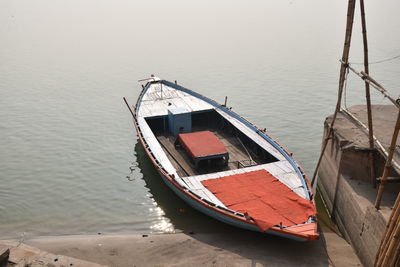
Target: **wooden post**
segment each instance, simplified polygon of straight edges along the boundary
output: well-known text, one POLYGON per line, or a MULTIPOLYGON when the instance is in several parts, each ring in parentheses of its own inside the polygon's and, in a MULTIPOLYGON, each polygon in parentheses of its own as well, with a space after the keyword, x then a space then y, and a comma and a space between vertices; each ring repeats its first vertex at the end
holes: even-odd
POLYGON ((383 257, 388 248, 389 242, 393 232, 395 224, 399 219, 400 209, 400 192, 397 197, 391 214, 383 236, 375 258, 375 266, 380 266, 382 265, 383 257))
POLYGON ((391 261, 389 264, 389 266, 399 266, 400 262, 400 242, 398 242, 397 247, 397 248, 393 254, 391 261))
POLYGON ((384 190, 385 185, 387 181, 387 179, 392 163, 393 156, 396 146, 396 144, 400 128, 400 111, 399 109, 395 127, 391 142, 391 144, 389 148, 389 152, 384 169, 382 176, 380 180, 380 183, 376 200, 375 205, 376 209, 379 209, 384 190))
MULTIPOLYGON (((374 148, 373 129, 372 114, 371 107, 370 90, 369 83, 365 81, 365 88, 367 108, 368 122, 369 145, 370 149, 369 155, 370 173, 370 178, 372 182, 374 189, 376 186, 376 179, 374 163, 374 148)), ((367 39, 366 24, 364 4, 364 0, 360 0, 361 19, 362 25, 363 44, 364 50, 364 72, 369 75, 369 69, 368 46, 367 39)))
POLYGON ((135 114, 134 113, 130 107, 125 97, 123 97, 123 99, 129 110, 133 117, 134 118, 135 118, 135 114))
POLYGON ((355 6, 356 0, 349 0, 348 5, 347 18, 345 38, 343 51, 341 63, 342 62, 340 71, 338 95, 336 106, 328 133, 324 141, 319 159, 316 166, 312 179, 311 184, 313 186, 315 182, 317 173, 323 156, 328 143, 328 141, 333 132, 333 128, 337 115, 340 110, 343 90, 345 78, 346 70, 348 66, 348 59, 350 48, 352 33, 354 17, 355 6))
POLYGON ((400 223, 398 220, 396 225, 395 228, 395 229, 388 243, 388 248, 386 252, 383 256, 382 266, 393 266, 388 264, 391 260, 394 255, 396 247, 399 243, 400 229, 400 223))

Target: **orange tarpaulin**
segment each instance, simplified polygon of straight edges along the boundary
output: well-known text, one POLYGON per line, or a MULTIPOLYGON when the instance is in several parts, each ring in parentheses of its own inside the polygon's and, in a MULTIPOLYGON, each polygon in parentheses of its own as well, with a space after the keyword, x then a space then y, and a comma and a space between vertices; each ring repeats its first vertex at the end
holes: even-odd
POLYGON ((193 158, 203 157, 228 153, 225 147, 219 139, 212 132, 208 131, 199 131, 201 132, 184 133, 178 134, 178 140, 189 154, 193 158))
POLYGON ((247 213, 256 223, 262 232, 276 225, 289 226, 300 224, 308 221, 309 216, 315 215, 316 211, 315 207, 310 200, 304 199, 295 193, 271 174, 264 169, 255 171, 212 179, 202 181, 202 184, 230 209, 243 213, 247 213))

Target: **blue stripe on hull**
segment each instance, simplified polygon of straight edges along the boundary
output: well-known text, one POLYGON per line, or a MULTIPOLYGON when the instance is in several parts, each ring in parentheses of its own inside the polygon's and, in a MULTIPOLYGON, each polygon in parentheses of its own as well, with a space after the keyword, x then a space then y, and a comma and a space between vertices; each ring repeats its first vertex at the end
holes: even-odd
MULTIPOLYGON (((217 102, 201 95, 191 90, 167 81, 161 79, 161 82, 173 88, 187 93, 205 101, 213 106, 222 110, 229 115, 237 119, 249 128, 257 133, 274 147, 286 158, 295 169, 301 180, 304 188, 308 188, 304 178, 297 164, 290 155, 287 154, 277 143, 264 133, 258 131, 256 127, 235 113, 217 103, 217 102)), ((201 212, 215 219, 233 226, 248 230, 260 232, 259 228, 254 225, 248 224, 207 208, 191 198, 177 188, 165 177, 158 171, 162 179, 172 191, 192 207, 201 212)), ((298 241, 308 241, 307 239, 269 230, 264 233, 266 233, 298 241)), ((143 96, 151 84, 152 83, 147 83, 145 87, 142 91, 137 101, 135 111, 138 111, 143 96)), ((306 190, 307 195, 306 198, 310 199, 308 190, 306 190)))

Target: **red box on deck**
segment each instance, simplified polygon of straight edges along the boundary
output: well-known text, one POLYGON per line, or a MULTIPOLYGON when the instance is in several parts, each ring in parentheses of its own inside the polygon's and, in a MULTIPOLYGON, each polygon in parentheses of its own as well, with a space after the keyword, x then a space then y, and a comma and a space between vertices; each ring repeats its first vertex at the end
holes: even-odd
POLYGON ((187 133, 183 133, 179 134, 177 140, 183 147, 193 159, 213 157, 219 155, 223 156, 228 155, 228 151, 222 143, 215 134, 209 131, 201 131, 199 132, 187 133))

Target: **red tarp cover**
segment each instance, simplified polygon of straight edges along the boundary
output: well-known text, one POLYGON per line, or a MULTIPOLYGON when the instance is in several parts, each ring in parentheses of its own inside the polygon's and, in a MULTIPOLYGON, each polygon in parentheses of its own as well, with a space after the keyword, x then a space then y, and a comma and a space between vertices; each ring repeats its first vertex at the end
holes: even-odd
POLYGON ((202 132, 184 133, 178 135, 178 140, 184 148, 190 155, 193 158, 208 156, 228 153, 225 147, 222 143, 212 132, 208 131, 200 131, 202 132))
POLYGON ((250 172, 202 181, 202 184, 230 209, 243 213, 248 213, 248 216, 252 217, 262 232, 276 225, 290 226, 306 222, 309 217, 316 214, 316 209, 310 200, 303 199, 265 170, 259 170, 250 172))

